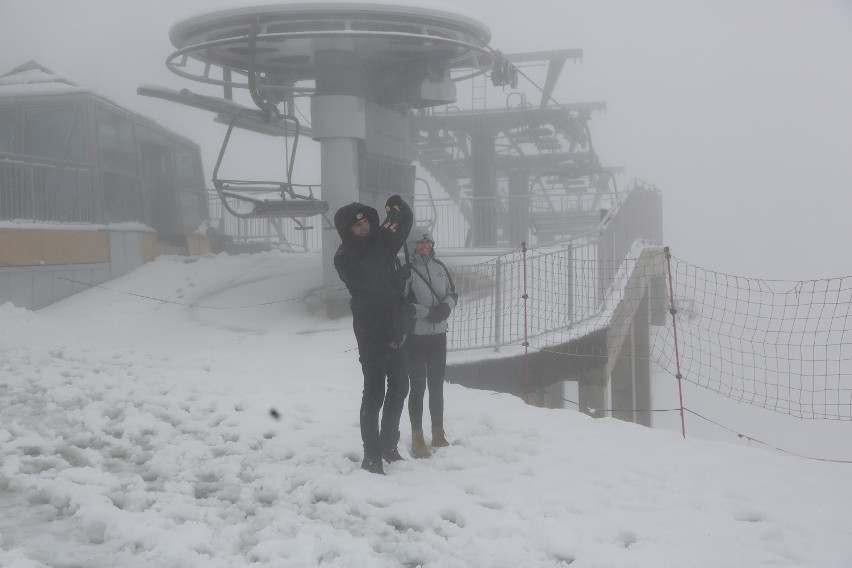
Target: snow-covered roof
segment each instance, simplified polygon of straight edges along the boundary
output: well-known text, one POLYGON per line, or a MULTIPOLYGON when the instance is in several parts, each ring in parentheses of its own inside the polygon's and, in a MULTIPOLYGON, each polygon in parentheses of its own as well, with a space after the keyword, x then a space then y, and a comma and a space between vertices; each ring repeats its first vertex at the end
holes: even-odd
POLYGON ((53 94, 80 93, 87 93, 91 91, 68 78, 45 67, 34 61, 29 61, 0 77, 0 97, 14 97, 53 94))
POLYGON ((53 230, 94 231, 113 231, 134 232, 157 233, 154 229, 140 222, 136 222, 130 221, 107 224, 89 223, 79 223, 52 221, 37 221, 25 219, 8 220, 0 221, 0 229, 53 230))
POLYGON ((136 117, 137 122, 142 122, 172 137, 190 145, 197 146, 197 142, 162 125, 147 116, 142 115, 79 83, 32 60, 0 76, 0 99, 16 97, 29 97, 45 95, 76 94, 87 94, 103 102, 120 109, 124 112, 136 117))

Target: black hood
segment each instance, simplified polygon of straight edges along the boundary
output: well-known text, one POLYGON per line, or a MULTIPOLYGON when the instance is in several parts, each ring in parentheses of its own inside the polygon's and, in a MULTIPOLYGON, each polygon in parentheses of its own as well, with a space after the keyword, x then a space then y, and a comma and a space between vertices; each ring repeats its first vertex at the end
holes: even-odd
POLYGON ((351 233, 351 228, 360 218, 365 217, 369 220, 371 227, 370 236, 373 236, 379 227, 379 218, 377 210, 373 208, 357 202, 353 202, 338 209, 334 216, 334 224, 343 242, 347 242, 351 239, 356 237, 351 233))

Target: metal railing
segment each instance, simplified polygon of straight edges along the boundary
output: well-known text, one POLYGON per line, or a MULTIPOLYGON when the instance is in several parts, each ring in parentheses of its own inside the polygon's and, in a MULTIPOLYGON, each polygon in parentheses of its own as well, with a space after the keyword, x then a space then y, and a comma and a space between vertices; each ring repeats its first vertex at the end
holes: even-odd
POLYGON ((85 223, 94 221, 94 192, 91 168, 87 165, 63 161, 0 153, 0 220, 22 219, 35 221, 76 222, 85 223))
MULTIPOLYGON (((590 236, 604 240, 602 246, 616 247, 622 251, 626 245, 608 241, 617 237, 606 229, 611 221, 619 224, 618 235, 623 233, 661 243, 661 201, 658 191, 635 179, 625 192, 619 193, 571 195, 556 195, 548 197, 548 206, 545 210, 536 196, 502 196, 482 198, 441 199, 415 198, 413 204, 416 224, 429 224, 438 248, 516 248, 524 241, 531 246, 542 246, 556 242, 567 242, 590 236), (552 215, 563 216, 562 225, 554 228, 552 215), (615 215, 615 211, 626 206, 625 214, 615 215), (538 215, 549 215, 546 220, 538 220, 538 215), (571 223, 577 221, 572 230, 571 223)), ((293 219, 241 219, 228 215, 217 196, 212 193, 209 203, 210 216, 213 223, 219 225, 219 230, 239 242, 261 242, 275 245, 290 244, 311 252, 321 249, 323 226, 331 226, 319 216, 300 220, 307 228, 302 230, 293 219)))
POLYGON ((597 231, 597 222, 590 227, 586 218, 590 216, 598 221, 619 198, 618 194, 607 194, 601 197, 589 194, 581 196, 562 195, 549 197, 548 208, 541 207, 541 198, 534 196, 505 196, 478 198, 437 199, 428 203, 414 201, 415 222, 425 214, 434 217, 433 234, 439 246, 451 248, 482 248, 497 247, 502 248, 519 246, 523 241, 529 244, 542 245, 552 242, 560 235, 562 240, 574 239, 597 231))
POLYGON ((455 350, 493 348, 520 343, 524 336, 524 324, 529 338, 585 325, 601 312, 605 300, 622 281, 625 271, 630 272, 628 256, 637 244, 662 245, 662 201, 660 193, 653 187, 635 179, 602 221, 598 230, 590 234, 541 247, 533 244, 524 256, 518 248, 482 263, 472 265, 455 262, 448 263, 461 301, 449 320, 448 349, 455 350), (527 301, 527 321, 523 322, 524 304, 524 272, 529 293, 527 301))
MULTIPOLYGON (((557 242, 541 242, 531 229, 529 197, 500 197, 483 199, 437 200, 415 199, 413 206, 416 218, 429 218, 439 256, 448 263, 461 302, 449 320, 448 349, 456 350, 499 347, 519 343, 524 336, 524 325, 530 338, 584 325, 599 314, 606 298, 631 268, 624 263, 636 244, 662 245, 662 199, 659 190, 639 180, 633 180, 625 191, 593 202, 597 206, 606 206, 605 213, 595 228, 557 242), (475 246, 476 222, 493 237, 488 246, 475 246), (452 257, 474 254, 492 258, 484 262, 471 264, 452 257), (524 323, 523 272, 531 291, 527 300, 527 319, 524 323), (528 245, 526 257, 521 253, 522 242, 528 245)), ((322 220, 318 217, 309 220, 314 228, 297 232, 295 223, 289 219, 276 220, 280 226, 263 219, 238 219, 222 214, 211 200, 211 219, 223 219, 225 232, 241 242, 261 241, 269 243, 299 245, 302 250, 320 250, 322 220)), ((574 199, 585 207, 591 201, 574 199)), ((570 210, 569 204, 559 204, 563 211, 570 210)))

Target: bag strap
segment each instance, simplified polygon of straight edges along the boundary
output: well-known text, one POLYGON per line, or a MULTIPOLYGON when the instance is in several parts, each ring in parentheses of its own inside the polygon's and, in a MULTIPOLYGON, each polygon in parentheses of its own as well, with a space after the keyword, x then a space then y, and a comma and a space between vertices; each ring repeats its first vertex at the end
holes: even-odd
POLYGON ((437 294, 432 287, 431 284, 416 267, 413 266, 413 264, 409 264, 411 270, 415 272, 424 282, 432 293, 435 298, 439 303, 443 301, 437 294))
POLYGON ((444 268, 445 273, 449 281, 450 286, 451 290, 450 294, 455 294, 455 286, 450 272, 444 263, 437 259, 438 258, 433 257, 432 260, 444 268))

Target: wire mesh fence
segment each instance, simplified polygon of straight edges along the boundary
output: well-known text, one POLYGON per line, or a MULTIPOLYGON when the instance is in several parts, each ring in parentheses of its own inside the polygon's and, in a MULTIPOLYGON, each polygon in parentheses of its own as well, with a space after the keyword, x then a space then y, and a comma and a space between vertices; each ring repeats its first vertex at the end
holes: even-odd
POLYGON ((652 351, 653 359, 671 374, 677 374, 678 354, 682 379, 737 401, 802 418, 852 420, 852 313, 852 277, 805 281, 769 281, 714 272, 671 257, 672 288, 676 310, 677 342, 672 323, 656 334, 652 351))
POLYGON ((517 250, 480 264, 450 267, 461 299, 449 322, 448 347, 453 350, 529 346, 535 353, 548 352, 557 356, 549 363, 563 369, 566 381, 572 369, 583 369, 608 361, 613 365, 648 357, 668 374, 737 401, 800 418, 852 421, 852 277, 807 281, 769 281, 723 274, 698 267, 673 257, 668 262, 661 247, 640 247, 621 260, 599 258, 597 247, 576 245, 560 250, 517 250), (641 318, 650 318, 651 339, 644 356, 630 342, 632 327, 641 318), (576 362, 583 357, 597 360, 586 364, 576 362), (598 333, 596 342, 585 340, 598 333), (671 268, 671 288, 667 278, 671 268))

